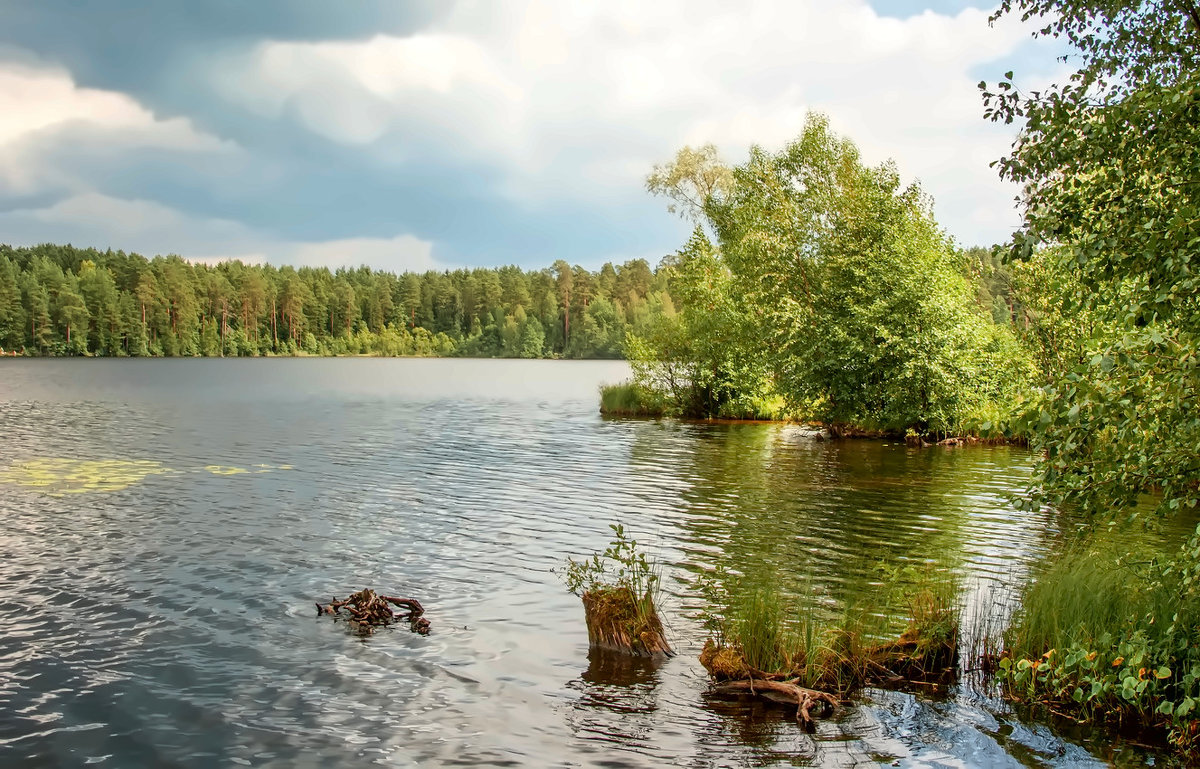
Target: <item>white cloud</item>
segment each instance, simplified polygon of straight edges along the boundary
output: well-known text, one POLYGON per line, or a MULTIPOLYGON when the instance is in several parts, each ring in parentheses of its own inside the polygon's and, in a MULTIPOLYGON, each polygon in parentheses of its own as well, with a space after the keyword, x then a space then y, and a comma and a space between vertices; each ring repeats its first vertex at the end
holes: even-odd
POLYGON ((422 272, 440 268, 432 256, 433 243, 407 234, 390 238, 353 238, 294 244, 290 245, 291 253, 285 261, 296 264, 328 266, 332 269, 339 267, 355 267, 362 264, 398 271, 422 272))
POLYGON ((636 194, 646 171, 685 143, 715 142, 730 160, 738 160, 751 142, 775 147, 798 133, 808 109, 822 110, 860 145, 871 162, 894 156, 908 177, 919 177, 938 201, 942 222, 967 242, 1007 234, 1013 193, 985 163, 1007 150, 1012 132, 983 121, 975 69, 1012 54, 1028 37, 1028 30, 1009 20, 989 28, 986 11, 967 9, 951 16, 927 12, 905 19, 880 16, 864 1, 783 0, 750 4, 672 0, 650 3, 621 0, 589 4, 528 0, 522 3, 464 4, 424 34, 405 38, 382 36, 355 42, 265 42, 221 69, 217 85, 228 98, 266 116, 290 116, 317 134, 341 143, 366 146, 391 163, 434 153, 438 161, 500 168, 505 194, 526 205, 539 206, 567 197, 599 203, 636 194), (975 211, 995 209, 993 220, 980 222, 975 211))
POLYGON ((67 144, 76 152, 111 153, 124 150, 157 149, 191 153, 227 153, 236 150, 235 145, 198 130, 185 117, 159 118, 128 95, 118 92, 79 87, 65 69, 0 60, 0 184, 5 191, 27 193, 53 186, 83 188, 71 169, 49 161, 48 155, 67 144))
POLYGON ((299 241, 279 238, 228 219, 195 217, 153 201, 121 199, 93 192, 72 196, 46 207, 0 212, 0 232, 5 233, 5 241, 16 245, 46 242, 72 242, 137 252, 146 255, 177 254, 191 260, 208 263, 236 259, 243 262, 337 267, 363 265, 400 272, 444 269, 433 259, 433 243, 405 234, 387 238, 360 237, 319 241, 299 241))

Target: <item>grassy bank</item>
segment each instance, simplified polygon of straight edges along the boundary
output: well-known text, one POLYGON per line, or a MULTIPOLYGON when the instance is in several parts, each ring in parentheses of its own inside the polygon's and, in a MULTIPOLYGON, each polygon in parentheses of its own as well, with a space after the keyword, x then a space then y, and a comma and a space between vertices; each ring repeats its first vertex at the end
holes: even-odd
POLYGON ((600 392, 600 413, 605 416, 658 418, 667 415, 667 402, 662 396, 650 389, 631 382, 602 386, 600 392))
POLYGON ((1017 615, 1003 638, 997 673, 1010 697, 1086 721, 1107 721, 1163 730, 1171 743, 1186 755, 1197 758, 1200 736, 1197 706, 1200 702, 1200 599, 1188 573, 1172 566, 1167 554, 1155 548, 1097 539, 1060 557, 1025 588, 1017 615))

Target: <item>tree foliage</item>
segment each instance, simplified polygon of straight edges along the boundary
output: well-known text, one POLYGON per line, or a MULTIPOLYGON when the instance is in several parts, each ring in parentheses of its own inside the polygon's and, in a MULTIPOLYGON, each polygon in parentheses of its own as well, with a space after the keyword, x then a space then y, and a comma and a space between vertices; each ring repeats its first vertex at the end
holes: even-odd
POLYGON ((1200 330, 1200 57, 1200 16, 1194 3, 1183 0, 1151 2, 1041 2, 1004 2, 999 12, 1050 19, 1034 34, 1066 38, 1081 64, 1066 83, 1043 92, 1021 93, 1010 74, 985 96, 991 119, 1022 122, 1022 132, 1009 155, 998 162, 1001 176, 1023 184, 1024 227, 1014 238, 1011 256, 1027 260, 1040 249, 1053 246, 1053 268, 1045 276, 1064 308, 1094 324, 1083 363, 1058 372, 1023 422, 1043 454, 1041 485, 1050 502, 1078 504, 1095 511, 1132 507, 1146 492, 1159 493, 1163 511, 1196 506, 1200 473, 1200 383, 1197 374, 1197 334, 1200 330))
POLYGON ((458 355, 485 357, 526 357, 612 358, 620 356, 626 334, 650 328, 670 304, 665 276, 657 275, 643 259, 605 266, 597 273, 559 261, 552 270, 526 271, 514 266, 399 275, 363 268, 337 270, 247 265, 234 261, 214 265, 194 264, 175 256, 147 259, 137 254, 42 244, 31 248, 0 247, 0 350, 36 355, 225 356, 278 354, 458 355))
POLYGON ((748 161, 724 174, 710 173, 716 154, 680 151, 676 167, 656 167, 647 186, 701 208, 716 245, 699 228, 676 258, 673 294, 682 301, 679 319, 647 350, 635 350, 634 359, 658 351, 660 360, 673 362, 656 370, 671 375, 667 390, 684 391, 700 415, 718 415, 724 404, 781 395, 794 413, 838 427, 920 432, 953 431, 985 402, 1028 382, 1029 369, 1007 324, 993 324, 990 307, 981 312, 964 257, 933 220, 930 203, 917 186, 903 186, 894 164, 866 167, 853 143, 831 131, 825 117, 811 114, 800 137, 775 154, 753 147, 748 161), (695 178, 701 171, 722 183, 708 186, 695 178))

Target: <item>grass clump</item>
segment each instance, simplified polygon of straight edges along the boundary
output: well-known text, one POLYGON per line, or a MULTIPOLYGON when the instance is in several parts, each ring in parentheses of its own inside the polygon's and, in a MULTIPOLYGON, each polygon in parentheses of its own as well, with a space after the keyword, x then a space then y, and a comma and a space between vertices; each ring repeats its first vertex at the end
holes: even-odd
POLYGON ((709 634, 700 661, 717 681, 751 678, 789 681, 803 687, 844 696, 868 684, 898 686, 908 682, 939 680, 952 673, 957 659, 958 612, 952 585, 930 581, 906 589, 908 616, 904 632, 897 638, 887 639, 893 621, 884 614, 850 607, 837 614, 819 612, 815 601, 784 597, 780 592, 764 585, 751 585, 721 569, 699 581, 709 607, 701 615, 709 634))
POLYGON ((580 596, 584 605, 590 646, 642 656, 672 655, 655 604, 660 580, 656 568, 620 524, 612 524, 614 538, 603 553, 595 553, 588 559, 577 561, 570 559, 564 576, 569 591, 580 596))
POLYGON ((1200 697, 1200 598, 1190 569, 1180 569, 1175 562, 1148 548, 1133 551, 1108 543, 1094 541, 1065 554, 1036 577, 1024 591, 1018 612, 1005 636, 997 674, 1011 698, 1071 714, 1081 720, 1106 720, 1165 730, 1171 743, 1185 754, 1200 757, 1200 721, 1196 718, 1200 697))
POLYGON ((658 418, 669 416, 676 417, 763 421, 778 421, 787 419, 789 415, 782 397, 774 395, 726 401, 716 404, 696 404, 647 384, 635 381, 602 386, 600 390, 600 413, 604 416, 658 418))
POLYGON ((602 386, 600 392, 601 398, 600 413, 607 416, 624 417, 645 417, 658 418, 667 415, 668 407, 666 398, 655 390, 633 382, 626 382, 602 386))

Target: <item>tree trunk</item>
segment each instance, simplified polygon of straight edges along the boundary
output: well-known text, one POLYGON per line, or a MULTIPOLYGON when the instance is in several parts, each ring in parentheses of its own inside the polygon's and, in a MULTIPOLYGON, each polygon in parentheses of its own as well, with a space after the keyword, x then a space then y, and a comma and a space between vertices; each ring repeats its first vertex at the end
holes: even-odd
POLYGON ((670 656, 674 654, 665 638, 661 622, 651 600, 647 597, 638 602, 627 587, 609 587, 586 592, 582 595, 590 645, 598 648, 640 656, 670 656))

